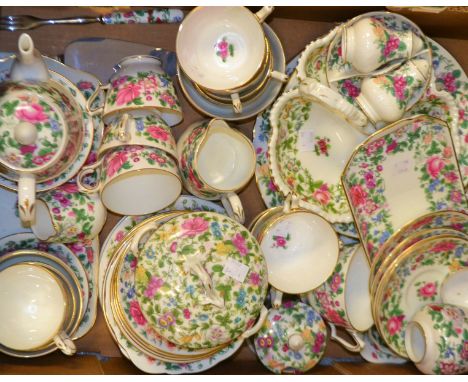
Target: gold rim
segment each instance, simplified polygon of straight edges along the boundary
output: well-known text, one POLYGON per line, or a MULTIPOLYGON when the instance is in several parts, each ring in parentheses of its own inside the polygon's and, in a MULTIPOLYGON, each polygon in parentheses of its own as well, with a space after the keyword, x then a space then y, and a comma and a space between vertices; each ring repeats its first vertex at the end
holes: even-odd
MULTIPOLYGON (((454 149, 453 139, 450 128, 445 121, 431 116, 419 114, 411 117, 404 118, 386 126, 370 135, 366 140, 361 143, 354 149, 347 162, 341 174, 341 185, 349 205, 352 217, 359 235, 359 237, 369 261, 372 265, 373 260, 368 252, 367 243, 364 239, 359 222, 348 194, 347 188, 345 184, 348 171, 356 155, 365 147, 376 139, 376 137, 388 134, 390 130, 400 128, 406 125, 411 121, 424 120, 428 122, 441 124, 444 129, 448 131, 449 141, 454 149)), ((457 160, 455 160, 458 171, 458 175, 462 180, 459 164, 457 160)), ((466 194, 465 199, 466 201, 466 194)))
MULTIPOLYGON (((123 113, 138 110, 154 111, 156 109, 161 112, 167 113, 174 114, 180 117, 180 122, 183 118, 183 115, 180 106, 178 110, 165 107, 161 106, 131 106, 129 107, 121 108, 102 114, 102 120, 106 120, 111 117, 115 117, 114 116, 119 113, 123 113)), ((173 97, 177 100, 177 94, 173 97)))
MULTIPOLYGON (((265 64, 267 49, 266 44, 267 38, 264 31, 262 26, 257 17, 249 10, 245 7, 241 7, 247 10, 247 14, 251 15, 257 24, 264 38, 264 54, 261 62, 259 63, 255 72, 250 78, 243 83, 233 88, 221 89, 223 91, 230 92, 234 92, 249 84, 252 80, 252 78, 256 77, 265 64)), ((207 8, 200 6, 195 7, 190 13, 186 15, 184 19, 180 25, 178 30, 180 31, 183 26, 189 19, 191 17, 202 8, 207 8)), ((198 83, 189 76, 184 69, 184 72, 189 80, 195 83, 198 83)), ((219 91, 219 89, 212 89, 208 87, 202 86, 206 89, 212 91, 219 91)), ((176 42, 176 48, 178 44, 178 36, 176 42)), ((178 60, 179 64, 181 62, 178 60)))
MULTIPOLYGON (((382 261, 379 268, 376 271, 375 267, 377 263, 378 258, 376 257, 374 262, 371 268, 371 276, 369 280, 369 285, 371 294, 375 287, 378 283, 388 265, 392 263, 405 246, 413 240, 419 236, 419 240, 414 243, 413 245, 426 238, 421 238, 422 236, 439 231, 446 231, 436 236, 446 235, 450 235, 456 237, 464 238, 468 238, 468 236, 462 232, 450 228, 440 227, 435 228, 431 228, 415 232, 396 245, 396 247, 392 250, 387 255, 382 261)), ((427 237, 435 237, 433 234, 427 237)), ((410 246, 406 248, 410 248, 410 246)))
POLYGON ((255 216, 250 223, 250 224, 247 229, 252 233, 258 228, 258 224, 261 224, 261 221, 264 221, 264 219, 268 219, 267 216, 273 213, 280 211, 285 207, 282 206, 278 206, 270 208, 269 208, 262 211, 255 216))
POLYGON ((380 334, 391 350, 392 350, 399 355, 406 358, 406 354, 400 352, 388 342, 383 330, 383 325, 380 319, 379 309, 382 305, 384 292, 390 279, 401 264, 403 262, 422 247, 428 243, 434 241, 438 241, 446 239, 451 239, 457 241, 461 241, 468 242, 468 240, 448 235, 442 235, 440 236, 427 238, 420 241, 414 245, 408 248, 399 255, 388 268, 380 283, 379 284, 375 293, 375 299, 371 295, 372 310, 375 324, 380 334))
POLYGON ((202 134, 200 143, 194 149, 194 156, 193 160, 192 167, 199 168, 198 163, 198 159, 199 153, 205 145, 207 139, 210 133, 213 124, 220 121, 224 123, 229 132, 242 138, 249 147, 251 152, 252 167, 246 180, 237 187, 230 189, 219 189, 212 186, 203 177, 201 173, 197 169, 197 172, 202 182, 209 189, 204 191, 216 193, 224 194, 241 190, 248 185, 255 172, 255 164, 256 162, 255 149, 251 140, 241 132, 230 127, 223 119, 218 118, 214 118, 210 120, 207 126, 204 130, 202 134))
MULTIPOLYGON (((414 219, 403 226, 396 231, 382 246, 377 253, 375 259, 377 259, 386 251, 388 246, 394 241, 398 241, 405 232, 410 229, 416 224, 429 218, 435 218, 446 215, 448 216, 453 215, 463 218, 468 222, 468 215, 462 211, 450 210, 444 210, 440 211, 430 212, 414 219)), ((374 264, 377 260, 372 263, 373 268, 375 266, 374 264)), ((448 228, 444 226, 445 227, 436 227, 439 228, 448 228)))

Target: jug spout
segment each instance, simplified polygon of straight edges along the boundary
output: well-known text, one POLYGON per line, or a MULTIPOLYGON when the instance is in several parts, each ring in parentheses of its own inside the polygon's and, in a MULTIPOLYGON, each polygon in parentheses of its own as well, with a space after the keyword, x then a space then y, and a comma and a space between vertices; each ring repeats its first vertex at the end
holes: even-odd
POLYGON ((48 69, 39 51, 35 49, 33 39, 27 34, 23 32, 18 41, 18 53, 15 62, 13 63, 10 75, 11 80, 17 82, 47 82, 50 77, 48 69))

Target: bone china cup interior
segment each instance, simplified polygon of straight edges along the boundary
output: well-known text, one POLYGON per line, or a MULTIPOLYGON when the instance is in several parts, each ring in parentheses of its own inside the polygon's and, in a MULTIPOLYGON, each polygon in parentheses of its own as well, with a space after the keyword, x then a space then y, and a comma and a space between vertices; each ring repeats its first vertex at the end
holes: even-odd
POLYGON ((176 43, 176 50, 179 63, 182 69, 190 79, 203 87, 213 90, 226 90, 241 87, 250 81, 260 69, 264 59, 266 48, 265 36, 258 19, 245 7, 198 7, 188 15, 179 27, 176 43))
POLYGON ((275 215, 258 236, 262 251, 266 259, 268 270, 268 280, 272 286, 282 292, 295 294, 309 291, 321 285, 331 274, 337 262, 339 251, 339 242, 333 227, 324 219, 318 215, 305 210, 296 210, 277 216, 275 215))
POLYGON ((12 349, 24 351, 41 347, 50 342, 56 334, 60 332, 65 315, 67 302, 60 283, 52 273, 39 266, 24 264, 19 264, 7 268, 0 273, 0 343, 12 349))

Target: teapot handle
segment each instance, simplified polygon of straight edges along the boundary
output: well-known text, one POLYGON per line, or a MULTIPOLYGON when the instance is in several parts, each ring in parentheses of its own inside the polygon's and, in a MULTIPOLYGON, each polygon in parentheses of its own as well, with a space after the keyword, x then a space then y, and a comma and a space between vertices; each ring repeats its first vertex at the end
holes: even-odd
POLYGON ((100 106, 94 109, 93 110, 92 106, 97 97, 100 93, 101 91, 105 91, 109 89, 110 88, 110 84, 106 84, 106 85, 99 84, 95 91, 94 92, 87 101, 86 106, 87 110, 90 114, 92 116, 103 113, 104 107, 105 106, 100 106))
POLYGON ((268 314, 268 309, 264 306, 262 306, 260 314, 256 324, 252 327, 244 332, 241 336, 241 338, 246 339, 257 333, 261 328, 268 314))
POLYGON ((36 191, 35 189, 36 179, 34 174, 22 174, 18 181, 18 205, 19 215, 22 225, 26 227, 30 227, 31 223, 33 222, 35 217, 36 191))

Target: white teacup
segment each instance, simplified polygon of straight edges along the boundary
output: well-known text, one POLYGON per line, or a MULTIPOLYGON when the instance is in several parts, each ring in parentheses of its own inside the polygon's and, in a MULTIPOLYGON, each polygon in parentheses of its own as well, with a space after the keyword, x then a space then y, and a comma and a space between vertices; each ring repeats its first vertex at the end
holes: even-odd
POLYGON ((27 351, 42 348, 53 342, 67 355, 75 354, 76 349, 73 343, 62 330, 66 314, 67 298, 60 280, 50 271, 40 266, 31 264, 17 264, 9 267, 0 272, 0 343, 8 348, 20 351, 27 351))

